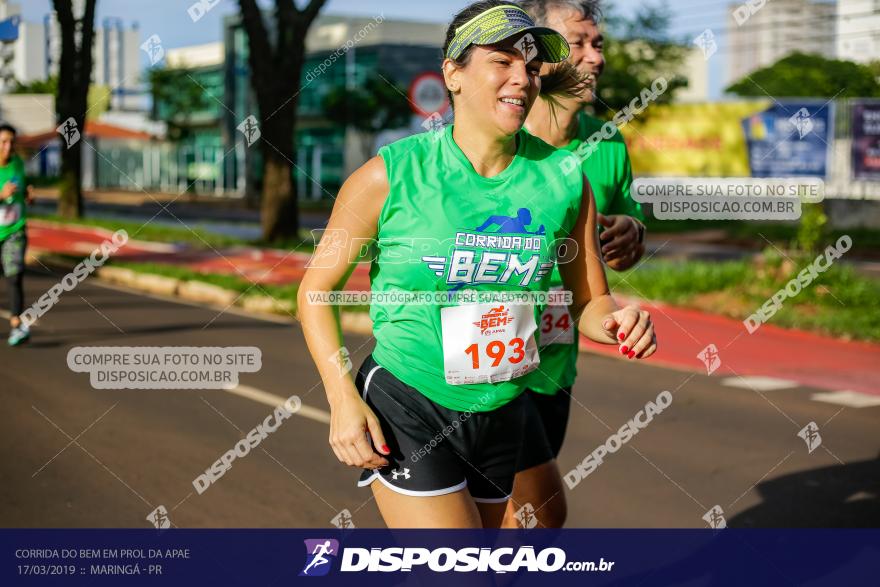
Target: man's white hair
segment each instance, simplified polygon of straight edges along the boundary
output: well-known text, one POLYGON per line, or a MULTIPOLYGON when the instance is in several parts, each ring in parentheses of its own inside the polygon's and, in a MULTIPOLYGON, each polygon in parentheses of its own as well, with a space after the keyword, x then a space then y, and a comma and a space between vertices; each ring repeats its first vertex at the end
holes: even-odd
POLYGON ((541 26, 548 26, 547 18, 549 11, 562 9, 573 10, 579 13, 584 20, 590 20, 597 24, 601 21, 602 13, 599 0, 520 0, 519 5, 531 16, 535 23, 541 26))

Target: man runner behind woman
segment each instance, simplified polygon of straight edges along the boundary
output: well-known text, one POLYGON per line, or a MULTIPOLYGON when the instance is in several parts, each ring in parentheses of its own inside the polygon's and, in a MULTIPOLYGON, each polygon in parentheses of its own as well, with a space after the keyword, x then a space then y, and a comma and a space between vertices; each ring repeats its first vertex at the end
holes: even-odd
MULTIPOLYGON (((527 431, 518 465, 513 494, 504 519, 504 527, 517 527, 517 504, 531 503, 540 527, 561 527, 568 513, 561 477, 556 461, 566 432, 571 403, 571 391, 576 375, 578 340, 566 307, 550 306, 541 317, 541 367, 529 376, 529 388, 526 395, 540 414, 542 426, 527 431)), ((598 0, 525 0, 520 4, 540 26, 548 26, 561 32, 572 49, 567 62, 588 79, 588 87, 579 97, 571 99, 538 100, 529 115, 525 127, 529 132, 556 147, 575 153, 591 136, 600 132, 605 122, 587 114, 584 109, 596 100, 596 85, 604 70, 603 37, 599 27, 601 16, 598 0)), ((625 143, 616 129, 613 136, 598 143, 595 150, 578 157, 580 165, 592 188, 597 211, 603 259, 610 268, 621 271, 631 267, 644 255, 644 217, 640 205, 631 198, 632 171, 625 143)), ((643 358, 635 349, 621 344, 619 352, 630 359, 643 358)), ((559 270, 552 273, 551 288, 561 288, 563 284, 559 270)), ((545 65, 543 73, 548 74, 549 67, 545 65)))

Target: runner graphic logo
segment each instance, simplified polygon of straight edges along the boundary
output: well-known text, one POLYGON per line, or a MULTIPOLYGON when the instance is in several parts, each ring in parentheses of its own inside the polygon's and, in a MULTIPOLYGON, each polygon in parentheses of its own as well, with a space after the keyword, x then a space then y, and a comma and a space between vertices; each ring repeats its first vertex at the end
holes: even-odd
POLYGON ((342 509, 332 520, 331 518, 331 523, 338 528, 343 529, 351 529, 355 528, 352 517, 351 512, 347 509, 342 509))
POLYGON ((707 375, 711 375, 721 364, 721 362, 717 347, 713 344, 710 344, 704 348, 697 356, 704 364, 707 370, 707 375))
POLYGON ((708 511, 703 517, 703 518, 712 529, 722 529, 726 528, 726 520, 723 514, 723 511, 720 505, 716 505, 708 511))
POLYGON ((533 36, 527 33, 515 44, 515 48, 521 52, 526 63, 529 63, 537 56, 538 52, 536 42, 533 36))
POLYGON ((306 563, 299 576, 308 576, 310 577, 327 575, 331 568, 332 559, 335 559, 339 552, 339 544, 337 540, 333 539, 304 539, 307 556, 306 563))
POLYGON ((471 323, 480 328, 481 335, 491 334, 503 330, 505 326, 513 322, 514 318, 509 315, 509 311, 502 305, 495 308, 491 308, 490 311, 482 315, 480 321, 471 323))
POLYGON ((804 440, 808 449, 808 454, 812 452, 821 445, 822 441, 817 424, 812 421, 798 432, 798 436, 804 440))
POLYGON ((789 120, 793 126, 797 129, 799 135, 799 139, 802 139, 812 131, 814 127, 809 111, 805 108, 801 108, 798 112, 793 115, 789 120))
POLYGON ((168 517, 168 513, 166 509, 163 505, 160 505, 147 516, 146 520, 150 522, 158 529, 168 529, 171 525, 170 518, 168 517))
POLYGON ((535 510, 531 503, 526 503, 514 514, 523 529, 530 529, 535 527, 538 521, 535 515, 535 510))

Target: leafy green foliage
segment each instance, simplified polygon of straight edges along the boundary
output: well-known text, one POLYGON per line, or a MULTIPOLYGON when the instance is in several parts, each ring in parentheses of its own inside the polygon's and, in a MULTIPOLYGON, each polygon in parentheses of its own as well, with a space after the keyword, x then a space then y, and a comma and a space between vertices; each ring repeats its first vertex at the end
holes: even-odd
POLYGON ((53 96, 57 94, 58 82, 57 76, 52 76, 44 80, 34 80, 26 84, 16 80, 16 85, 11 89, 10 93, 15 94, 52 94, 53 96))
POLYGON ((352 127, 362 132, 372 134, 384 130, 405 127, 409 121, 411 114, 405 90, 386 81, 390 77, 379 73, 365 80, 362 86, 351 89, 341 86, 333 88, 324 99, 323 108, 325 116, 335 122, 352 127))
POLYGON ((728 87, 726 91, 741 96, 753 96, 764 97, 768 94, 777 97, 810 97, 825 98, 880 97, 880 63, 865 65, 848 61, 826 58, 821 55, 795 52, 769 66, 758 70, 728 87))
POLYGON ((686 57, 692 46, 686 42, 673 38, 669 32, 672 16, 667 6, 663 4, 643 6, 633 18, 625 18, 612 11, 606 11, 606 38, 605 47, 606 67, 598 85, 598 98, 595 103, 596 115, 606 119, 626 106, 646 88, 650 89, 653 82, 660 76, 667 78, 668 88, 654 103, 661 104, 672 102, 676 90, 688 86, 687 79, 679 73, 686 57))
POLYGON ((207 108, 211 99, 199 84, 195 83, 191 78, 193 70, 184 68, 153 68, 148 71, 148 78, 153 101, 154 118, 165 121, 168 127, 168 138, 173 141, 185 140, 191 133, 190 119, 193 113, 207 108))

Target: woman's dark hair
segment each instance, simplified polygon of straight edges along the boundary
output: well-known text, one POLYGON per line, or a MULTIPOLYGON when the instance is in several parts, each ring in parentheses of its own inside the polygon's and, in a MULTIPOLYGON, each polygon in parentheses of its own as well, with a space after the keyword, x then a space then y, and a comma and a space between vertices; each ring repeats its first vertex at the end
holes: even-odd
MULTIPOLYGON (((447 28, 445 40, 442 50, 445 59, 449 46, 453 41, 456 32, 459 28, 470 20, 489 9, 506 5, 519 6, 515 2, 500 0, 480 0, 467 6, 455 15, 447 28)), ((469 62, 474 46, 470 45, 464 49, 461 55, 457 58, 452 60, 457 66, 464 67, 469 62)), ((452 93, 448 91, 450 106, 453 102, 452 93)))
POLYGON ((541 75, 541 88, 539 97, 546 102, 550 110, 551 115, 555 120, 557 108, 566 108, 561 104, 560 99, 569 99, 576 98, 589 88, 588 75, 580 73, 568 60, 555 65, 546 75, 541 75))
POLYGON ((0 132, 6 131, 11 133, 14 138, 17 134, 16 130, 13 126, 9 124, 4 122, 0 122, 0 132))

